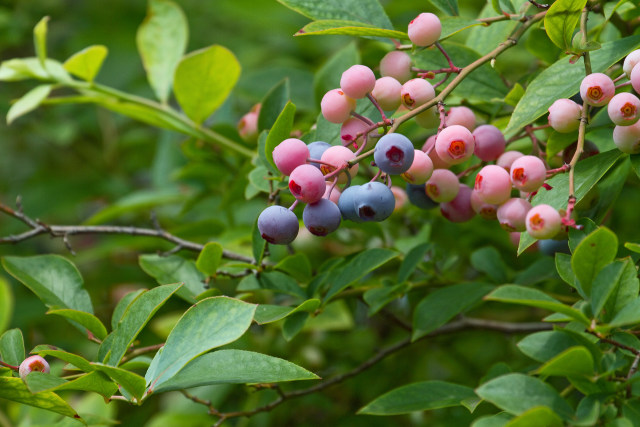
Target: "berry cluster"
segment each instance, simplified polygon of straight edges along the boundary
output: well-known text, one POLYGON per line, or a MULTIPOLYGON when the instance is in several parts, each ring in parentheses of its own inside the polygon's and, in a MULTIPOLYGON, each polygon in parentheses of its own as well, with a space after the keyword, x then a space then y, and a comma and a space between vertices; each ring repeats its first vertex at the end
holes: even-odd
MULTIPOLYGON (((342 219, 357 222, 385 220, 406 199, 419 208, 430 209, 439 205, 442 216, 453 222, 468 221, 477 214, 486 219, 497 219, 502 227, 511 232, 527 232, 536 239, 551 239, 572 223, 568 216, 547 205, 532 206, 530 200, 549 176, 568 169, 551 170, 536 150, 529 156, 517 151, 505 151, 506 141, 500 129, 490 123, 477 126, 475 112, 464 106, 456 106, 446 110, 442 102, 435 102, 437 86, 427 81, 437 73, 458 73, 463 69, 455 67, 438 42, 442 29, 437 15, 422 13, 408 25, 408 35, 414 46, 421 48, 436 45, 449 61, 450 68, 433 71, 413 69, 411 57, 400 49, 385 54, 379 64, 380 78, 366 65, 354 65, 342 73, 339 88, 328 91, 321 100, 321 113, 327 121, 341 125, 342 145, 334 146, 321 140, 306 145, 301 139, 291 138, 282 141, 273 151, 273 160, 279 171, 289 178, 289 189, 296 201, 290 209, 279 206, 269 206, 259 215, 258 228, 263 238, 273 244, 288 244, 296 238, 300 224, 292 209, 300 202, 306 204, 302 217, 305 226, 313 235, 324 236, 338 229, 342 219), (423 106, 413 118, 420 127, 438 130, 418 150, 405 135, 388 130, 393 121, 384 113, 410 111, 423 106), (358 172, 358 162, 371 155, 378 171, 370 182, 362 185, 350 185, 358 172), (368 98, 381 113, 382 121, 377 123, 355 112, 357 99, 368 98), (391 184, 397 174, 406 182, 406 193, 391 184), (460 180, 478 169, 472 188, 460 180), (453 172, 462 163, 474 164, 465 170, 453 172), (360 155, 366 146, 377 138, 374 148, 360 155), (468 162, 475 155, 480 161, 468 162), (341 191, 337 184, 345 184, 341 191), (432 101, 433 107, 425 108, 432 101)), ((617 146, 626 153, 640 153, 640 99, 628 92, 617 93, 614 81, 606 74, 596 73, 586 76, 579 88, 584 104, 601 107, 607 105, 609 115, 614 125, 613 138, 617 146)), ((583 117, 583 106, 569 99, 558 99, 549 109, 549 126, 560 133, 576 132, 583 117)), ((624 70, 634 89, 640 92, 640 49, 625 58, 624 70)))

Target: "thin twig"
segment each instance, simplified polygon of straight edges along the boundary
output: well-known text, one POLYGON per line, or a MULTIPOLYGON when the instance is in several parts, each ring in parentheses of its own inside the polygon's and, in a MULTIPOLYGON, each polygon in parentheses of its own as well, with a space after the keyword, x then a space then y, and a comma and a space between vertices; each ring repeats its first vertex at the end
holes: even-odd
POLYGON ((19 371, 19 367, 18 366, 14 366, 0 360, 0 366, 3 366, 11 369, 15 371, 19 371))

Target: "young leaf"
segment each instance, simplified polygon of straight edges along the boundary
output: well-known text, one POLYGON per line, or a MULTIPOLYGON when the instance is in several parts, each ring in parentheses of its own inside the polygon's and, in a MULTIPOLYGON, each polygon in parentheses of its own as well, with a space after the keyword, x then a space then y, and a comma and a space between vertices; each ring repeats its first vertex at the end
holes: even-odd
POLYGON ((571 50, 571 43, 574 30, 579 21, 582 10, 586 4, 587 0, 557 0, 551 5, 546 14, 544 20, 544 27, 549 37, 553 42, 557 46, 565 51, 571 50))
POLYGON ((179 63, 175 71, 174 82, 174 92, 177 100, 187 116, 193 120, 196 124, 200 124, 214 112, 226 99, 238 80, 240 73, 240 65, 233 53, 224 47, 216 45, 187 54, 179 63))
POLYGON ((575 320, 588 325, 589 321, 582 312, 574 308, 570 307, 551 297, 539 290, 516 285, 504 285, 499 287, 484 298, 488 300, 507 302, 541 308, 560 313, 565 314, 575 320))
POLYGON ((455 406, 460 406, 464 400, 477 397, 472 388, 452 383, 441 381, 424 381, 403 386, 390 391, 374 400, 358 411, 358 414, 375 415, 392 415, 437 409, 455 406))
POLYGON ((14 298, 9 284, 4 278, 0 277, 0 333, 3 333, 9 325, 11 321, 13 312, 14 304, 14 298))
POLYGON ((366 37, 384 37, 393 39, 408 40, 408 35, 404 32, 394 30, 379 28, 372 25, 356 21, 340 20, 317 20, 308 24, 297 32, 294 36, 321 35, 342 35, 366 37))
POLYGON ((572 256, 572 268, 576 275, 581 290, 585 298, 590 298, 591 294, 592 283, 594 279, 603 267, 613 261, 617 253, 618 241, 616 235, 611 231, 605 227, 601 227, 584 238, 576 248, 572 256))
POLYGON ((594 374, 594 361, 592 356, 587 348, 580 346, 570 348, 559 354, 541 366, 536 372, 540 376, 563 376, 567 377, 580 376, 589 376, 594 374))
POLYGON ((475 390, 480 397, 494 404, 499 408, 516 415, 520 415, 533 408, 539 406, 545 406, 550 408, 565 420, 570 419, 573 412, 571 408, 558 392, 549 385, 539 379, 518 373, 513 373, 499 377, 484 384, 475 390))
POLYGON ((271 383, 304 380, 319 379, 319 377, 303 368, 288 361, 278 358, 254 352, 239 350, 221 350, 203 355, 195 359, 186 366, 176 375, 156 388, 154 392, 161 392, 184 389, 206 385, 221 384, 271 383))
POLYGON ((20 378, 6 377, 0 376, 0 398, 47 410, 84 422, 72 407, 68 405, 65 401, 56 394, 52 392, 45 392, 33 394, 26 385, 20 378))
POLYGON ((276 168, 275 163, 273 160, 273 151, 277 145, 289 137, 292 129, 296 108, 294 104, 289 101, 280 113, 273 126, 268 133, 265 146, 265 154, 268 161, 274 168, 276 168))
POLYGON ((95 370, 102 372, 111 378, 126 391, 139 400, 142 398, 145 390, 145 380, 140 376, 132 372, 122 369, 97 363, 91 363, 95 370))
MULTIPOLYGON (((571 65, 569 57, 564 57, 538 74, 528 86, 524 95, 514 110, 509 123, 504 133, 507 138, 513 136, 526 125, 536 120, 548 111, 549 106, 559 98, 568 98, 578 92, 580 82, 584 77, 584 65, 579 61, 571 65)), ((593 72, 603 72, 638 46, 640 42, 640 35, 637 35, 602 44, 602 48, 590 54, 590 58, 593 72)))
POLYGON ((190 302, 195 302, 195 297, 206 290, 204 283, 205 277, 197 268, 195 262, 176 255, 168 256, 161 256, 153 254, 148 254, 139 256, 139 263, 141 267, 146 273, 155 278, 159 285, 163 285, 181 282, 185 285, 179 290, 177 295, 190 302))
POLYGON ((320 2, 312 0, 277 0, 282 4, 307 17, 314 20, 341 19, 371 24, 377 27, 387 29, 393 29, 392 25, 385 11, 382 7, 378 0, 325 0, 320 2))
POLYGON ((176 68, 186 49, 188 37, 188 25, 184 13, 175 2, 164 0, 149 0, 147 15, 139 28, 136 37, 137 46, 150 84, 159 100, 163 103, 167 102, 171 85, 176 68))
POLYGON ((40 298, 44 304, 51 308, 68 308, 93 314, 93 309, 89 295, 83 286, 83 280, 75 265, 65 258, 57 255, 39 255, 28 257, 3 257, 2 263, 6 271, 26 286, 40 298))
POLYGON ((34 393, 46 391, 53 392, 65 390, 75 390, 95 392, 107 399, 111 398, 118 390, 118 386, 104 374, 100 372, 94 371, 70 381, 48 374, 41 372, 31 372, 25 379, 28 388, 34 393))
POLYGON ((162 352, 157 353, 145 377, 150 391, 172 377, 196 357, 214 348, 237 340, 249 327, 256 309, 256 305, 225 297, 214 297, 202 300, 187 310, 170 333, 162 352))
POLYGON ((551 409, 545 406, 539 406, 530 409, 510 421, 503 426, 508 427, 534 427, 538 426, 553 427, 562 427, 564 424, 561 418, 551 409))
POLYGON ((113 333, 110 355, 105 359, 104 363, 111 366, 117 366, 137 336, 153 316, 182 285, 181 283, 178 284, 166 285, 157 287, 141 294, 130 304, 122 317, 113 333))
POLYGON ((567 349, 580 344, 574 337, 562 331, 543 331, 530 334, 516 344, 522 353, 539 362, 544 363, 567 349))
POLYGON ((102 64, 108 53, 107 47, 102 45, 92 45, 74 54, 65 61, 63 65, 68 72, 89 82, 92 82, 102 66, 102 64))
POLYGON ((36 109, 50 94, 52 87, 51 85, 39 85, 28 92, 14 103, 8 111, 6 120, 8 125, 9 125, 16 119, 36 109))
POLYGON ((304 311, 305 312, 313 312, 320 306, 320 300, 316 299, 309 299, 295 307, 288 307, 275 305, 261 304, 258 305, 253 319, 260 325, 275 322, 295 313, 304 311))
POLYGON ((200 252, 196 261, 196 266, 200 272, 208 276, 215 276, 222 259, 223 248, 218 242, 209 242, 204 247, 202 251, 200 252))
POLYGON ((45 67, 46 65, 47 51, 46 42, 48 26, 49 16, 45 16, 37 23, 33 30, 35 50, 38 58, 42 66, 45 67))
POLYGON ((70 309, 53 309, 55 310, 50 310, 45 314, 55 314, 76 322, 83 326, 97 338, 102 340, 107 336, 107 332, 106 328, 98 318, 92 314, 86 312, 70 309))
POLYGON ((427 295, 416 307, 413 318, 413 329, 412 340, 416 340, 445 324, 456 315, 464 311, 480 300, 493 289, 493 286, 479 283, 464 283, 450 286, 439 289, 427 295))
POLYGON ((0 357, 5 362, 15 366, 19 366, 25 358, 25 352, 23 336, 20 329, 15 328, 8 330, 0 336, 0 357))

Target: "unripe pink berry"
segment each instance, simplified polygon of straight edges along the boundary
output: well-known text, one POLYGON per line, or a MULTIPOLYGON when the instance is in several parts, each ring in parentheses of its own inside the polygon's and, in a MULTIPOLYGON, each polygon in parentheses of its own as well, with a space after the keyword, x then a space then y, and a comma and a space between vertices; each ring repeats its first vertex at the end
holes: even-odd
POLYGON ((401 175, 404 180, 412 184, 424 184, 431 176, 433 172, 433 164, 429 156, 421 150, 414 150, 415 152, 413 161, 409 169, 403 173, 401 175))
POLYGON ((625 92, 615 95, 609 102, 607 108, 608 113, 610 118, 613 123, 619 126, 629 126, 637 122, 640 117, 639 115, 640 111, 640 99, 631 93, 625 92))
POLYGON ((382 59, 380 63, 380 74, 385 77, 389 76, 394 78, 401 83, 404 83, 412 77, 411 64, 411 57, 406 52, 400 51, 390 51, 382 59))
POLYGON ((425 192, 433 201, 441 203, 450 201, 454 199, 459 191, 460 185, 458 177, 451 171, 447 169, 437 169, 433 171, 432 175, 426 183, 425 188, 425 192))
POLYGON ((326 187, 325 192, 323 196, 323 198, 327 198, 336 204, 337 204, 341 193, 340 189, 336 186, 335 186, 330 182, 326 182, 326 187))
POLYGON ((526 215, 526 230, 531 236, 537 239, 549 239, 555 237, 561 229, 562 224, 560 215, 556 209, 549 205, 543 204, 532 207, 526 215))
POLYGON ((446 123, 447 126, 458 125, 466 127, 469 131, 473 131, 475 128, 476 118, 474 112, 470 108, 463 106, 456 106, 458 107, 453 107, 447 112, 446 123))
POLYGON ((355 99, 363 98, 374 89, 376 81, 375 75, 369 67, 362 65, 353 65, 342 74, 340 82, 340 86, 343 92, 348 96, 355 99))
POLYGON ((438 127, 440 123, 439 113, 436 106, 434 106, 414 116, 416 123, 420 126, 426 129, 434 129, 438 127))
POLYGON ((314 203, 322 198, 326 190, 326 185, 323 173, 315 166, 308 164, 304 164, 297 167, 292 172, 289 178, 289 189, 295 198, 305 203, 314 203))
POLYGON ((529 192, 536 191, 544 182, 546 178, 546 168, 543 161, 539 158, 531 155, 527 155, 519 158, 514 161, 511 167, 510 173, 513 186, 519 190, 529 192))
POLYGON ((431 13, 421 13, 408 24, 408 36, 412 43, 417 46, 430 46, 439 40, 442 30, 442 26, 438 17, 431 13))
POLYGON ((475 147, 474 138, 471 132, 465 127, 457 125, 448 126, 439 133, 436 140, 435 149, 439 157, 444 161, 451 165, 459 164, 467 160, 472 156, 475 147))
POLYGON ((640 66, 636 65, 631 72, 630 79, 631 84, 636 93, 640 93, 640 66))
POLYGON ((402 84, 393 77, 388 76, 380 78, 376 81, 375 86, 372 92, 372 95, 381 107, 383 110, 392 111, 397 109, 401 103, 401 96, 402 84))
POLYGON ((630 78, 633 69, 638 62, 640 62, 640 49, 633 51, 626 56, 623 65, 623 70, 626 75, 630 78))
POLYGON ((406 191, 400 187, 396 186, 391 186, 391 190, 395 199, 395 204, 394 211, 399 211, 397 210, 403 209, 401 208, 407 204, 408 198, 406 191))
POLYGON ((613 140, 618 149, 623 152, 629 154, 636 154, 640 153, 640 120, 631 126, 615 126, 613 132, 613 140))
POLYGON ((548 109, 549 113, 548 120, 550 126, 559 133, 568 133, 576 131, 579 127, 582 108, 579 104, 569 99, 558 99, 548 109))
POLYGON ((511 198, 497 209, 497 218, 502 228, 511 232, 516 231, 521 232, 526 230, 526 215, 532 206, 527 200, 520 198, 511 198))
POLYGON ((455 198, 449 202, 443 203, 440 205, 440 209, 443 216, 450 221, 458 223, 461 222, 465 222, 471 219, 476 215, 471 205, 471 198, 472 190, 467 186, 463 184, 459 184, 459 190, 455 198))
POLYGON ((495 204, 491 204, 484 202, 475 190, 471 194, 471 206, 474 212, 479 215, 485 219, 490 220, 496 219, 496 213, 499 206, 495 204))
POLYGON ((511 182, 509 174, 502 167, 495 165, 487 165, 480 170, 475 179, 474 189, 477 194, 485 203, 499 205, 503 203, 509 199, 511 192, 511 182))
MULTIPOLYGON (((338 168, 345 166, 346 163, 356 158, 356 155, 349 149, 343 146, 332 146, 325 151, 320 159, 322 162, 328 164, 321 164, 320 168, 323 174, 326 175, 334 171, 338 168)), ((343 183, 347 182, 347 177, 345 173, 347 173, 353 178, 357 173, 359 166, 357 163, 349 169, 344 169, 345 172, 338 173, 338 183, 343 183)))
POLYGON ((506 143, 503 133, 496 127, 488 124, 487 124, 478 127, 472 132, 475 142, 474 154, 482 160, 485 161, 494 161, 504 152, 506 143))
POLYGON ((262 104, 258 103, 246 114, 241 118, 237 125, 238 132, 243 140, 247 141, 251 141, 255 140, 258 134, 258 120, 259 114, 262 104))
POLYGON ((402 87, 401 96, 402 104, 411 110, 426 103, 435 98, 435 90, 431 84, 425 80, 420 78, 408 80, 402 87))
POLYGON ((281 173, 286 176, 290 175, 295 168, 306 163, 306 161, 309 157, 309 151, 306 144, 301 140, 294 138, 289 138, 281 142, 273 151, 273 159, 276 166, 281 173))
MULTIPOLYGON (((343 145, 348 146, 354 149, 358 149, 363 142, 364 144, 364 133, 367 129, 370 126, 358 118, 352 117, 343 123, 340 130, 341 137, 343 145)), ((370 131, 368 141, 369 143, 373 139, 370 137, 376 135, 376 131, 370 131)))
POLYGON ((610 77, 602 73, 594 73, 586 76, 582 81, 580 88, 580 94, 584 102, 593 106, 603 106, 607 104, 615 94, 615 85, 610 77))
POLYGON ((321 110, 324 117, 327 121, 334 123, 342 123, 349 119, 351 112, 356 110, 356 100, 348 96, 341 89, 334 89, 327 92, 323 97, 321 104, 321 110))
POLYGON ((50 368, 48 362, 42 357, 38 355, 34 355, 29 357, 28 357, 20 364, 19 369, 19 373, 20 377, 24 380, 29 373, 34 372, 39 372, 50 373, 50 368))
POLYGON ((434 169, 448 169, 450 165, 442 160, 438 155, 435 149, 436 134, 428 137, 422 147, 422 151, 428 154, 434 166, 434 169))
POLYGON ((496 164, 504 169, 509 173, 511 166, 515 160, 525 155, 518 151, 506 151, 497 159, 496 164))

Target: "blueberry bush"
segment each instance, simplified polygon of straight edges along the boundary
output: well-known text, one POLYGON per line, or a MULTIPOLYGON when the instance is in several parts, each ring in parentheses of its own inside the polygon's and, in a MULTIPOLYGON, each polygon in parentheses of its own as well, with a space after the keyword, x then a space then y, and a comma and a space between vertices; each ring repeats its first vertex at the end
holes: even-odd
POLYGON ((640 183, 640 7, 635 0, 556 0, 546 4, 531 0, 433 0, 421 2, 365 0, 298 0, 213 2, 157 0, 87 4, 58 0, 37 5, 19 1, 1 8, 0 108, 4 108, 0 251, 0 426, 206 426, 321 425, 354 426, 413 425, 495 427, 508 426, 640 426, 640 307, 638 202, 640 183))

